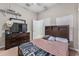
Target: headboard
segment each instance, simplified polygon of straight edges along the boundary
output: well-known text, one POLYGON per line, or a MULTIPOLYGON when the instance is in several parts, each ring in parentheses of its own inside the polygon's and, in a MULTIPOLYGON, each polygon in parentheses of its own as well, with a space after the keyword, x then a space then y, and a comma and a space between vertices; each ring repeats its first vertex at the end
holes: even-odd
POLYGON ((51 35, 56 37, 60 37, 67 38, 69 42, 69 25, 60 25, 58 26, 45 26, 45 35, 51 35))

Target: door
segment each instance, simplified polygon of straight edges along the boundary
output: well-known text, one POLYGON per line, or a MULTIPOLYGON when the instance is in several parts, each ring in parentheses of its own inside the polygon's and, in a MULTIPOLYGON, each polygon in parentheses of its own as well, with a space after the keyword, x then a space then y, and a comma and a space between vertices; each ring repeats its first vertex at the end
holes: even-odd
POLYGON ((38 39, 43 37, 44 35, 44 21, 42 20, 33 20, 33 39, 38 39))

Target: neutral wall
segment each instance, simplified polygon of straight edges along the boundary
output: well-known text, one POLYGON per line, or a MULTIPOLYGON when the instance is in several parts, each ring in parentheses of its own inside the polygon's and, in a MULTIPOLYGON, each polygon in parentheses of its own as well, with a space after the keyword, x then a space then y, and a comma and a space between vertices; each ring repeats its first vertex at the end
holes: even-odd
POLYGON ((73 36, 74 40, 74 48, 78 49, 79 45, 77 44, 79 44, 78 39, 78 4, 74 4, 74 10, 73 17, 74 21, 73 19, 74 25, 73 23, 74 29, 74 38, 73 36))
MULTIPOLYGON (((78 36, 79 34, 79 2, 78 5, 78 17, 77 15, 78 19, 78 36)), ((78 43, 79 41, 79 35, 78 37, 78 43)), ((78 50, 79 48, 79 42, 78 44, 78 50)))
MULTIPOLYGON (((0 9, 5 9, 3 10, 8 9, 9 9, 9 8, 17 12, 18 12, 23 16, 19 17, 16 18, 18 18, 26 20, 26 22, 28 26, 27 25, 28 29, 27 27, 28 31, 28 33, 29 31, 31 36, 30 39, 32 39, 32 20, 35 19, 36 19, 36 14, 33 13, 29 11, 24 9, 16 4, 10 4, 4 3, 6 4, 0 4, 0 9)), ((12 17, 17 17, 15 16, 10 14, 2 13, 0 11, 0 47, 3 46, 4 46, 5 42, 5 37, 4 33, 5 29, 4 28, 4 24, 8 19, 12 17)))
MULTIPOLYGON (((78 25, 77 20, 78 22, 77 15, 77 4, 69 3, 62 3, 64 4, 59 4, 55 5, 55 8, 54 6, 46 11, 39 14, 38 20, 39 19, 41 19, 52 18, 52 22, 55 21, 56 21, 57 18, 60 18, 65 16, 72 15, 73 17, 73 29, 72 27, 73 31, 72 29, 73 35, 72 39, 73 37, 72 41, 74 42, 71 42, 71 47, 73 47, 77 49, 78 49, 78 25), (74 22, 75 22, 75 23, 74 24, 74 22)), ((51 23, 51 24, 52 24, 53 23, 51 23)))

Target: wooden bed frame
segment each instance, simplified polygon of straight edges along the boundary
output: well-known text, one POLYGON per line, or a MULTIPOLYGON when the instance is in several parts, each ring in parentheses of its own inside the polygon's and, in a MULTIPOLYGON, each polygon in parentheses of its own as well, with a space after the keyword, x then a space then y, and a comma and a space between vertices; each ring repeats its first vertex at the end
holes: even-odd
POLYGON ((45 35, 51 35, 57 37, 67 38, 69 43, 69 25, 59 25, 57 26, 45 26, 45 35))

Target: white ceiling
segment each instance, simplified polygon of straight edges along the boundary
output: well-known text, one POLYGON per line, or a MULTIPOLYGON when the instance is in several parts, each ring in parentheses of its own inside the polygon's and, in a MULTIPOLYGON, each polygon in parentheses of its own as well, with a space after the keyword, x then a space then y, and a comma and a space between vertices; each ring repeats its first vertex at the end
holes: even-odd
POLYGON ((56 4, 57 3, 19 3, 18 5, 23 7, 31 11, 32 12, 39 13, 43 11, 47 10, 56 4))

